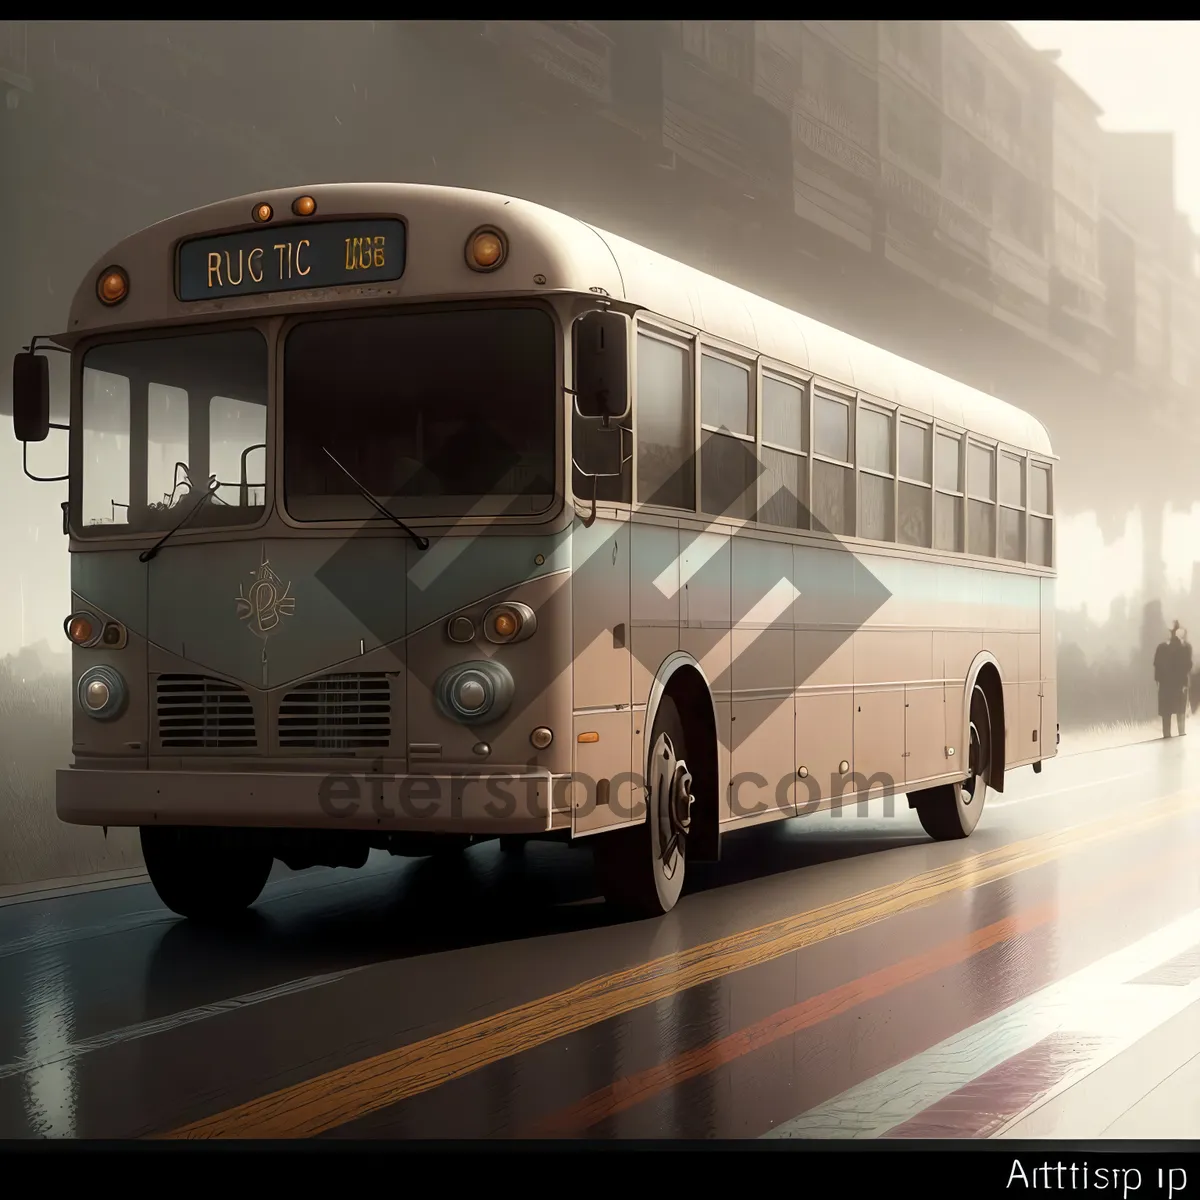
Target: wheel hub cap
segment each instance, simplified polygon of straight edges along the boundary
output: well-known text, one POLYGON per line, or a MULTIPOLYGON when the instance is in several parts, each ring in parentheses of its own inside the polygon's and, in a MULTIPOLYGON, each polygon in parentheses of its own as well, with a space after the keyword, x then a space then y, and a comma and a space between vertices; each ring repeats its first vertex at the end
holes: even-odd
POLYGON ((692 778, 684 762, 677 762, 670 785, 669 808, 672 828, 677 834, 686 836, 690 829, 691 821, 691 810, 694 799, 691 788, 692 778))
POLYGON ((987 754, 977 725, 972 721, 969 728, 970 740, 968 760, 970 775, 963 785, 962 789, 964 800, 969 804, 973 798, 979 781, 987 769, 987 754))
POLYGON ((691 827, 691 811, 694 798, 692 791, 692 777, 684 761, 678 759, 670 738, 665 734, 660 737, 654 759, 655 768, 651 796, 659 829, 660 854, 664 865, 670 864, 682 846, 691 827))

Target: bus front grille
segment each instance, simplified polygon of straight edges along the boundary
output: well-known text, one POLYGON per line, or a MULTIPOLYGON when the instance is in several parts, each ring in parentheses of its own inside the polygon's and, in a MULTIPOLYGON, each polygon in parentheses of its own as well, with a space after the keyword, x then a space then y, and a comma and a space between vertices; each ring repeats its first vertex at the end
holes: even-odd
POLYGON ((158 746, 163 749, 253 749, 257 744, 254 712, 249 696, 235 685, 209 676, 185 674, 165 674, 158 676, 156 690, 156 725, 158 746))
POLYGON ((383 674, 344 674, 324 677, 301 684, 284 697, 279 711, 278 730, 279 748, 334 750, 341 751, 389 747, 391 739, 391 690, 389 678, 383 674))

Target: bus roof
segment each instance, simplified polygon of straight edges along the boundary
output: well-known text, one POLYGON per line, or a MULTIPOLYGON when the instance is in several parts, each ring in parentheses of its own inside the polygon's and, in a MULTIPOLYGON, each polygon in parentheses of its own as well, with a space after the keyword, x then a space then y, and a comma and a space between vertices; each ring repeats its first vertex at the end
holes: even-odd
POLYGON ((994 397, 606 231, 532 202, 487 192, 424 184, 364 183, 290 187, 221 201, 166 219, 123 240, 100 258, 73 298, 65 345, 92 332, 262 315, 265 310, 327 308, 331 301, 356 303, 497 295, 540 295, 549 292, 600 293, 816 376, 1010 445, 1053 458, 1047 431, 1031 415, 994 397), (295 198, 314 196, 321 218, 395 214, 408 224, 405 268, 401 279, 370 285, 223 297, 218 300, 183 303, 175 295, 172 272, 164 269, 164 257, 187 238, 254 229, 250 211, 265 200, 277 214, 289 214, 262 231, 276 239, 302 220, 289 215, 295 198), (509 256, 501 273, 478 273, 466 268, 463 250, 471 232, 488 223, 500 227, 509 241, 509 256), (129 272, 130 294, 117 310, 104 307, 96 297, 96 279, 115 263, 129 272))
POLYGON ((1023 410, 930 369, 603 230, 595 229, 612 253, 622 280, 625 298, 643 308, 817 376, 1009 445, 1053 458, 1051 443, 1043 425, 1023 410))

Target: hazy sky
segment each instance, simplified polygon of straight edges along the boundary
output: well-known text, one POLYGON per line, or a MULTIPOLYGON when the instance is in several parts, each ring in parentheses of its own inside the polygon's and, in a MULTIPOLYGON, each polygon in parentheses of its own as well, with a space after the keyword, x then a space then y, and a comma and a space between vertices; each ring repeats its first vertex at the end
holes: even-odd
POLYGON ((1104 128, 1116 130, 1173 130, 1176 134, 1176 202, 1192 219, 1193 228, 1200 227, 1200 21, 1016 21, 1010 23, 1036 48, 1062 50, 1061 65, 1105 111, 1099 122, 1104 128))

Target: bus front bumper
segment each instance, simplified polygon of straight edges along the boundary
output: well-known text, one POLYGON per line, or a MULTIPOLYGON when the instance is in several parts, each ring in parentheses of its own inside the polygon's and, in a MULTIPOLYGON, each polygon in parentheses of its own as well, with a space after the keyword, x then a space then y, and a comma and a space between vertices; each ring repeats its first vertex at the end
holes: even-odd
POLYGON ((133 770, 68 768, 57 772, 56 803, 58 818, 68 824, 103 826, 183 825, 467 833, 536 833, 571 826, 568 777, 496 768, 487 774, 393 775, 374 773, 291 773, 133 770))

